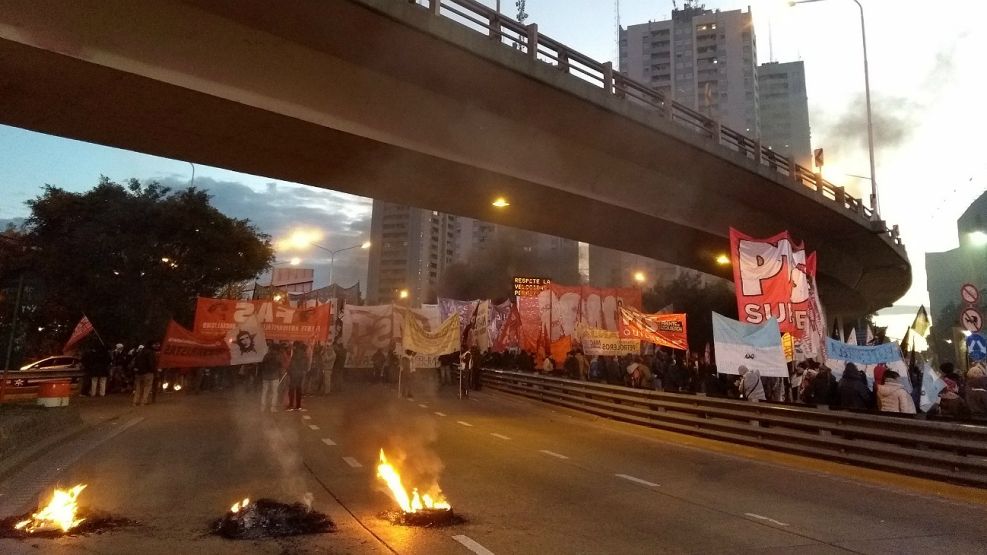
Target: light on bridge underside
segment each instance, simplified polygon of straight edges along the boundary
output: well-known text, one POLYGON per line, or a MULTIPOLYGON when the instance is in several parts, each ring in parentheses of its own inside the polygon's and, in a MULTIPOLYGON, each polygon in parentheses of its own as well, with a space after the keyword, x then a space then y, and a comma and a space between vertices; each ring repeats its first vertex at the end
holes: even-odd
POLYGON ((639 271, 634 273, 633 278, 635 282, 640 283, 644 283, 646 280, 646 275, 642 272, 639 271))
POLYGON ((407 299, 409 295, 409 291, 406 289, 402 289, 399 293, 399 298, 402 299, 407 299))
POLYGON ((730 259, 727 255, 723 254, 720 254, 720 255, 716 257, 715 262, 719 265, 726 265, 730 264, 730 259))
POLYGON ((504 197, 499 197, 491 203, 493 206, 499 208, 503 208, 511 205, 510 204, 504 197))
POLYGON ((987 232, 981 231, 980 230, 969 233, 970 243, 976 246, 982 246, 987 245, 987 232))

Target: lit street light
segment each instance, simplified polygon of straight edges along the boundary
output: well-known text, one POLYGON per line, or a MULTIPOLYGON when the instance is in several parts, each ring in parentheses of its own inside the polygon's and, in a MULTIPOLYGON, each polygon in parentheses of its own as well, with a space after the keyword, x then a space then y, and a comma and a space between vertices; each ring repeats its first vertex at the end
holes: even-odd
POLYGON ((492 206, 499 208, 504 208, 510 206, 510 203, 503 197, 499 197, 492 202, 492 206))
POLYGON ((360 244, 333 250, 317 244, 313 242, 309 243, 310 245, 320 249, 330 254, 329 283, 330 287, 334 283, 333 281, 334 259, 336 254, 347 251, 359 248, 360 249, 368 249, 372 246, 368 240, 360 244))
POLYGON ((639 284, 643 285, 646 280, 646 276, 644 272, 638 271, 633 274, 633 280, 639 284))
MULTIPOLYGON (((852 0, 858 6, 860 13, 861 34, 863 51, 864 79, 867 123, 868 147, 870 168, 871 194, 870 203, 874 218, 878 218, 878 197, 875 167, 875 161, 872 116, 871 100, 869 80, 869 72, 866 39, 864 12, 862 4, 859 0, 852 0)), ((789 6, 793 7, 800 4, 820 2, 825 0, 789 0, 789 6)))
POLYGON ((716 257, 715 262, 719 265, 726 265, 730 264, 730 258, 725 254, 721 254, 716 257))
POLYGON ((399 298, 402 299, 407 299, 409 295, 409 291, 407 289, 403 289, 399 291, 399 298))

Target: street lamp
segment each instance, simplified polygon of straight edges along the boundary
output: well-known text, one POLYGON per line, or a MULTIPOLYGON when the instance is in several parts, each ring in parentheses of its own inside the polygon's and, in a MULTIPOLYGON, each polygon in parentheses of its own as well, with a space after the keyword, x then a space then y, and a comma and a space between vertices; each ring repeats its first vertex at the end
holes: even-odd
POLYGON ((399 298, 403 300, 403 299, 407 299, 409 295, 409 291, 407 289, 403 289, 399 291, 399 298))
POLYGON ((634 281, 638 283, 639 285, 643 285, 646 280, 646 276, 644 272, 638 271, 633 274, 633 277, 634 281))
MULTIPOLYGON (((858 6, 860 13, 861 35, 862 40, 866 107, 868 142, 868 146, 870 169, 871 192, 870 203, 874 218, 878 218, 878 198, 876 177, 872 117, 871 99, 869 81, 869 73, 866 40, 865 23, 863 6, 859 0, 852 0, 858 6)), ((793 7, 800 4, 819 2, 825 0, 790 0, 788 5, 793 7)))
POLYGON ((334 259, 336 254, 347 251, 359 248, 365 250, 371 247, 371 241, 365 241, 363 243, 343 248, 333 250, 310 241, 309 245, 313 246, 329 253, 330 257, 329 281, 330 287, 333 283, 333 279, 334 259))
POLYGON ((715 262, 719 265, 727 265, 731 262, 729 257, 725 254, 721 254, 716 257, 715 262))

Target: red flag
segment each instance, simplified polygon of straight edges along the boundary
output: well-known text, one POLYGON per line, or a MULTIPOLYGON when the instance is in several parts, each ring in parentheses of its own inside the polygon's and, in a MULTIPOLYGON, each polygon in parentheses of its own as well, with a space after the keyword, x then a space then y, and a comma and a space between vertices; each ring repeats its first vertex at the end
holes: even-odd
POLYGON ((173 368, 225 366, 260 362, 267 353, 267 346, 261 327, 256 318, 250 318, 232 330, 224 337, 215 338, 194 333, 182 327, 174 321, 170 321, 162 345, 158 364, 158 368, 173 368))
POLYGON ((74 329, 69 339, 63 349, 63 353, 69 353, 72 347, 87 336, 94 331, 94 327, 86 316, 84 315, 74 329))
POLYGON ((497 352, 504 352, 509 345, 518 345, 520 341, 521 319, 518 307, 512 302, 506 322, 503 325, 494 343, 492 351, 497 352))

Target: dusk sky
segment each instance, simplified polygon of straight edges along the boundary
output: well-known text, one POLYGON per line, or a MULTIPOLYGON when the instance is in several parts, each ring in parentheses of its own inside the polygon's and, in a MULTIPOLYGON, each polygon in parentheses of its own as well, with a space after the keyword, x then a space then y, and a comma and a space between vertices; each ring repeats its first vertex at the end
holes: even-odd
MULTIPOLYGON (((969 0, 940 5, 889 0, 861 0, 865 3, 877 148, 877 173, 882 214, 889 224, 899 224, 914 269, 913 287, 898 305, 928 304, 923 253, 956 247, 955 220, 984 189, 987 164, 979 134, 987 125, 987 117, 974 98, 974 91, 982 91, 982 35, 974 34, 987 18, 987 3, 969 0)), ((706 7, 726 10, 751 7, 756 19, 759 62, 804 60, 806 65, 813 146, 826 148, 826 177, 862 199, 869 194, 869 183, 845 174, 867 175, 868 169, 864 122, 863 85, 858 8, 851 0, 830 0, 790 8, 783 0, 746 1, 706 1, 706 7)), ((0 190, 0 220, 25 217, 24 201, 37 195, 45 182, 77 192, 93 187, 101 173, 117 181, 130 178, 162 180, 175 187, 189 183, 192 169, 188 162, 171 160, 0 126, 0 190)), ((253 219, 261 230, 277 238, 299 225, 323 229, 326 247, 338 248, 360 243, 369 235, 370 200, 197 164, 195 183, 215 195, 214 204, 230 216, 253 219)), ((527 0, 528 22, 538 23, 540 31, 602 61, 615 57, 615 17, 612 0, 527 0)), ((622 0, 620 22, 625 25, 670 18, 672 0, 622 0)), ((358 249, 341 256, 334 268, 341 285, 366 280, 366 252, 358 249)), ((310 253, 305 264, 317 267, 317 280, 327 280, 327 258, 310 253)), ((892 322, 891 336, 898 337, 911 318, 903 315, 892 322)), ((513 0, 502 0, 503 12, 515 14, 513 0)))

